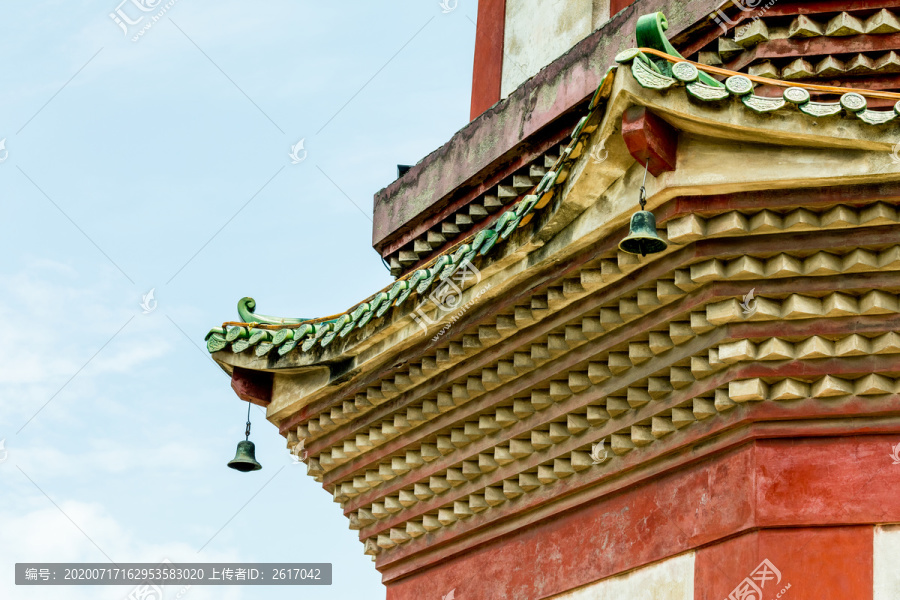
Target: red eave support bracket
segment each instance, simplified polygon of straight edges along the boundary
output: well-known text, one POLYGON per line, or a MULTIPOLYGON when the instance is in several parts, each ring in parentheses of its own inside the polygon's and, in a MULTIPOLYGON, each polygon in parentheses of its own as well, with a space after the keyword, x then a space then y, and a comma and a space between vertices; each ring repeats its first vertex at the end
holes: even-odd
POLYGON ((631 155, 655 177, 665 172, 674 171, 676 167, 676 155, 678 139, 678 134, 677 130, 660 118, 642 106, 631 106, 624 112, 622 124, 622 134, 626 145, 631 155))
POLYGON ((239 367, 234 367, 232 375, 231 386, 239 398, 250 403, 266 407, 271 402, 274 374, 270 372, 258 371, 251 370, 239 367))

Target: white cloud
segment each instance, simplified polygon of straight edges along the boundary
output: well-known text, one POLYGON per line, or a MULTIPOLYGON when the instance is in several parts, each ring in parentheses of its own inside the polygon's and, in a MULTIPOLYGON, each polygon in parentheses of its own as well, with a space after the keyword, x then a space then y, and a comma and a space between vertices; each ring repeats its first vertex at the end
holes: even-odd
MULTIPOLYGON (((61 503, 58 510, 44 496, 28 495, 8 504, 4 502, 4 510, 0 511, 0 564, 11 566, 17 562, 82 562, 107 563, 106 554, 115 561, 159 563, 167 559, 177 564, 181 562, 198 562, 196 547, 183 541, 161 544, 146 542, 111 516, 101 504, 69 501, 61 503)), ((64 597, 68 600, 124 600, 132 588, 128 586, 95 586, 29 587, 15 586, 12 568, 0 569, 0 589, 11 591, 11 599, 43 600, 64 597)), ((204 587, 194 586, 181 597, 185 600, 238 600, 242 597, 242 587, 204 587)), ((233 562, 241 560, 236 551, 219 549, 205 552, 202 560, 210 562, 233 562)), ((171 585, 166 591, 166 599, 175 598, 181 588, 171 585)))

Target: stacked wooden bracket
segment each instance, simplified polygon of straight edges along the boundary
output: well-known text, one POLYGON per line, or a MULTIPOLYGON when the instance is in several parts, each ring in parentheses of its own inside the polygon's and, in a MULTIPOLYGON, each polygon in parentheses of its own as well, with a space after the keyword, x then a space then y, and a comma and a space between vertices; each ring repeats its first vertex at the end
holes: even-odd
POLYGON ((496 185, 426 232, 385 257, 389 264, 392 276, 400 276, 421 262, 432 258, 441 250, 467 235, 483 221, 501 209, 510 205, 533 189, 554 166, 567 145, 554 145, 550 150, 539 155, 527 166, 505 178, 496 185))
POLYGON ((511 294, 511 302, 489 318, 460 331, 451 328, 428 353, 391 371, 359 393, 304 421, 288 433, 288 446, 308 451, 308 471, 335 497, 370 555, 387 564, 554 500, 561 493, 614 477, 632 456, 653 456, 654 448, 676 448, 697 427, 714 434, 718 418, 770 402, 782 404, 789 415, 792 408, 854 400, 876 403, 900 393, 900 218, 895 200, 841 204, 823 199, 808 205, 793 192, 780 190, 738 209, 709 209, 703 198, 681 199, 656 210, 671 245, 666 253, 643 259, 616 250, 621 231, 597 245, 596 253, 545 286, 511 294))
POLYGON ((900 71, 900 9, 895 2, 889 1, 868 3, 856 10, 836 11, 822 3, 787 3, 773 5, 770 10, 758 9, 731 19, 730 31, 706 45, 698 54, 698 62, 744 72, 756 76, 789 80, 809 80, 862 87, 886 90, 900 89, 900 81, 896 76, 900 71), (851 84, 846 77, 854 78, 851 84))

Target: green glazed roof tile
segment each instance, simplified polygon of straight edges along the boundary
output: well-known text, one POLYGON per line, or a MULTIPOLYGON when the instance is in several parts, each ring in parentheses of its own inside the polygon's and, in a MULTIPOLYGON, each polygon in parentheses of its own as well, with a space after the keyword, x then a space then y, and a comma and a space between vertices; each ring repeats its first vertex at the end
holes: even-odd
POLYGON ((786 103, 784 99, 780 97, 775 98, 771 97, 761 97, 753 94, 749 94, 740 97, 743 104, 755 112, 762 113, 773 112, 785 107, 786 103))
POLYGON ((290 352, 297 346, 298 342, 297 340, 292 340, 285 343, 279 347, 278 352, 279 356, 284 356, 290 352))
POLYGON ((212 335, 208 335, 206 340, 207 348, 210 353, 214 353, 222 350, 226 348, 227 344, 225 337, 217 333, 213 333, 212 335))
POLYGON ((239 339, 244 339, 249 337, 249 331, 247 327, 239 326, 234 326, 229 328, 228 329, 225 338, 227 342, 233 342, 239 339))
POLYGON ((859 119, 868 124, 873 125, 880 125, 892 121, 898 117, 897 113, 893 111, 875 111, 867 109, 862 111, 857 112, 856 115, 859 119))

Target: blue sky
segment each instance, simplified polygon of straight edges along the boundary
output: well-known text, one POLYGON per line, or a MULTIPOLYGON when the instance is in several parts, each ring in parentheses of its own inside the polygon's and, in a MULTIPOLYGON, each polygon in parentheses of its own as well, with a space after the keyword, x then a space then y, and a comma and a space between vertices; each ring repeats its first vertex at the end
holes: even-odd
POLYGON ((185 599, 384 597, 379 575, 329 495, 290 460, 282 438, 254 407, 252 436, 263 471, 244 475, 225 468, 243 434, 246 406, 232 393, 227 376, 208 358, 202 340, 209 327, 236 318, 236 300, 253 295, 261 313, 306 317, 338 313, 391 280, 371 244, 372 195, 395 178, 397 164, 415 164, 468 122, 476 10, 475 0, 450 0, 446 14, 436 0, 331 3, 275 0, 264 5, 224 0, 179 0, 135 42, 130 38, 167 3, 143 0, 156 9, 144 14, 129 0, 119 8, 132 19, 147 16, 126 35, 109 16, 120 1, 59 1, 3 3, 0 29, 6 55, 0 63, 0 136, 9 155, 0 150, 0 252, 0 309, 7 334, 0 348, 0 441, 0 596, 7 598, 120 599, 130 588, 18 588, 13 585, 13 562, 191 561, 332 562, 335 584, 329 588, 191 588, 185 599), (139 302, 153 288, 157 309, 144 315, 139 302), (296 165, 288 154, 302 138, 307 155, 296 165))

